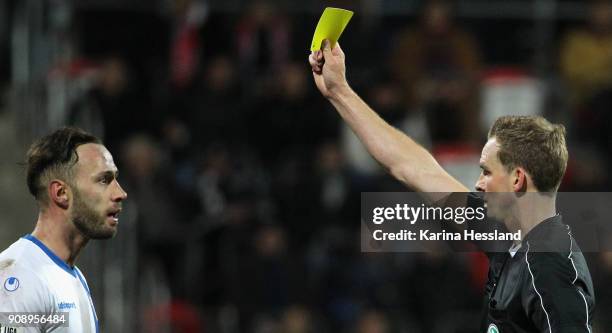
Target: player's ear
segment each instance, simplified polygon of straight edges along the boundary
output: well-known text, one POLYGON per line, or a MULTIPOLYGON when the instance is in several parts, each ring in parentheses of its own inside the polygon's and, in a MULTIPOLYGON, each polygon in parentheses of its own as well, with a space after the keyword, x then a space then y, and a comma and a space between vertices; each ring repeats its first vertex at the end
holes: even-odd
POLYGON ((48 190, 48 194, 51 202, 62 208, 67 209, 69 206, 69 190, 68 185, 64 182, 60 180, 55 179, 50 182, 48 190))
POLYGON ((513 182, 512 186, 514 192, 527 192, 527 182, 528 184, 527 174, 523 168, 518 167, 514 169, 513 174, 513 182))

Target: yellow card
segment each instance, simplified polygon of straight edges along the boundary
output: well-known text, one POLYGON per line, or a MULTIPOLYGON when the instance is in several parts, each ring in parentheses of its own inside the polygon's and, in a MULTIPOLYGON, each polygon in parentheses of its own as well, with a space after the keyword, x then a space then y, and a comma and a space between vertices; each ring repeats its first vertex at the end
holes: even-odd
POLYGON ((330 42, 330 46, 333 48, 353 15, 353 12, 348 10, 338 8, 328 7, 324 10, 315 30, 311 46, 311 51, 316 51, 321 49, 323 40, 327 38, 330 42))

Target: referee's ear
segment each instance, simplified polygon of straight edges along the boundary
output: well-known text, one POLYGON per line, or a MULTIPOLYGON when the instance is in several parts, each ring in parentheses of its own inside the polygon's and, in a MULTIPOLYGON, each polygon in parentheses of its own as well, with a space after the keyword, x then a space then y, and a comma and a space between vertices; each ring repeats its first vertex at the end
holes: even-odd
POLYGON ((69 199, 68 188, 66 183, 60 180, 55 179, 50 182, 49 186, 49 190, 48 195, 49 193, 50 202, 64 209, 68 209, 69 205, 69 199))
POLYGON ((527 192, 528 188, 528 175, 524 169, 520 167, 516 167, 518 168, 515 168, 512 175, 513 179, 512 187, 514 192, 527 192))

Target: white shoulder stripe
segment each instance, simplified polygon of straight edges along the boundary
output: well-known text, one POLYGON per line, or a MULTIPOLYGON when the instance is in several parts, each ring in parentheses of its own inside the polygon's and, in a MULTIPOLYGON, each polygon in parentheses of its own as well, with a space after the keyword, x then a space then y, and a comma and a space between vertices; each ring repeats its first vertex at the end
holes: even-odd
POLYGON ((531 276, 532 282, 533 287, 536 293, 539 297, 541 304, 541 306, 546 316, 549 330, 549 333, 552 333, 552 330, 548 313, 545 308, 543 303, 543 299, 541 295, 538 291, 535 285, 535 281, 534 276, 529 264, 528 257, 530 246, 529 242, 527 240, 527 250, 525 256, 525 258, 529 272, 531 276))
POLYGON ((578 292, 582 297, 585 303, 586 317, 586 327, 589 333, 591 333, 591 329, 589 325, 588 307, 588 304, 585 297, 581 291, 579 289, 578 292))
MULTIPOLYGON (((570 239, 570 249, 568 257, 570 260, 574 269, 575 273, 575 277, 572 283, 573 285, 577 281, 578 275, 578 273, 572 257, 573 252, 572 250, 573 246, 573 242, 571 232, 571 230, 569 226, 567 226, 568 231, 568 235, 570 239)), ((591 333, 591 329, 589 325, 589 321, 588 304, 584 295, 578 288, 577 290, 578 292, 581 296, 584 301, 585 305, 586 319, 586 327, 588 332, 591 333)))
POLYGON ((570 230, 569 226, 567 226, 569 239, 570 239, 570 246, 568 258, 570 261, 575 272, 575 277, 571 284, 573 284, 575 283, 578 277, 578 273, 574 262, 572 256, 573 252, 572 250, 573 246, 573 242, 571 234, 571 230, 570 230))

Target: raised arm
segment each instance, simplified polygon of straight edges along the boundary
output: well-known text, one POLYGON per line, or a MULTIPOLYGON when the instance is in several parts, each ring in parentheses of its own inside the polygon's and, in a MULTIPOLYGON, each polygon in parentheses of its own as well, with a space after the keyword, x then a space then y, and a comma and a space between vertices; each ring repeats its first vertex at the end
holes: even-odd
MULTIPOLYGON (((338 43, 332 50, 325 40, 323 50, 311 53, 309 60, 317 87, 321 92, 333 105, 341 116, 358 136, 369 152, 390 174, 410 188, 420 192, 468 192, 467 188, 445 171, 428 151, 409 137, 386 122, 363 101, 350 87, 345 77, 345 56, 338 43)), ((432 201, 439 198, 431 197, 432 201)))

